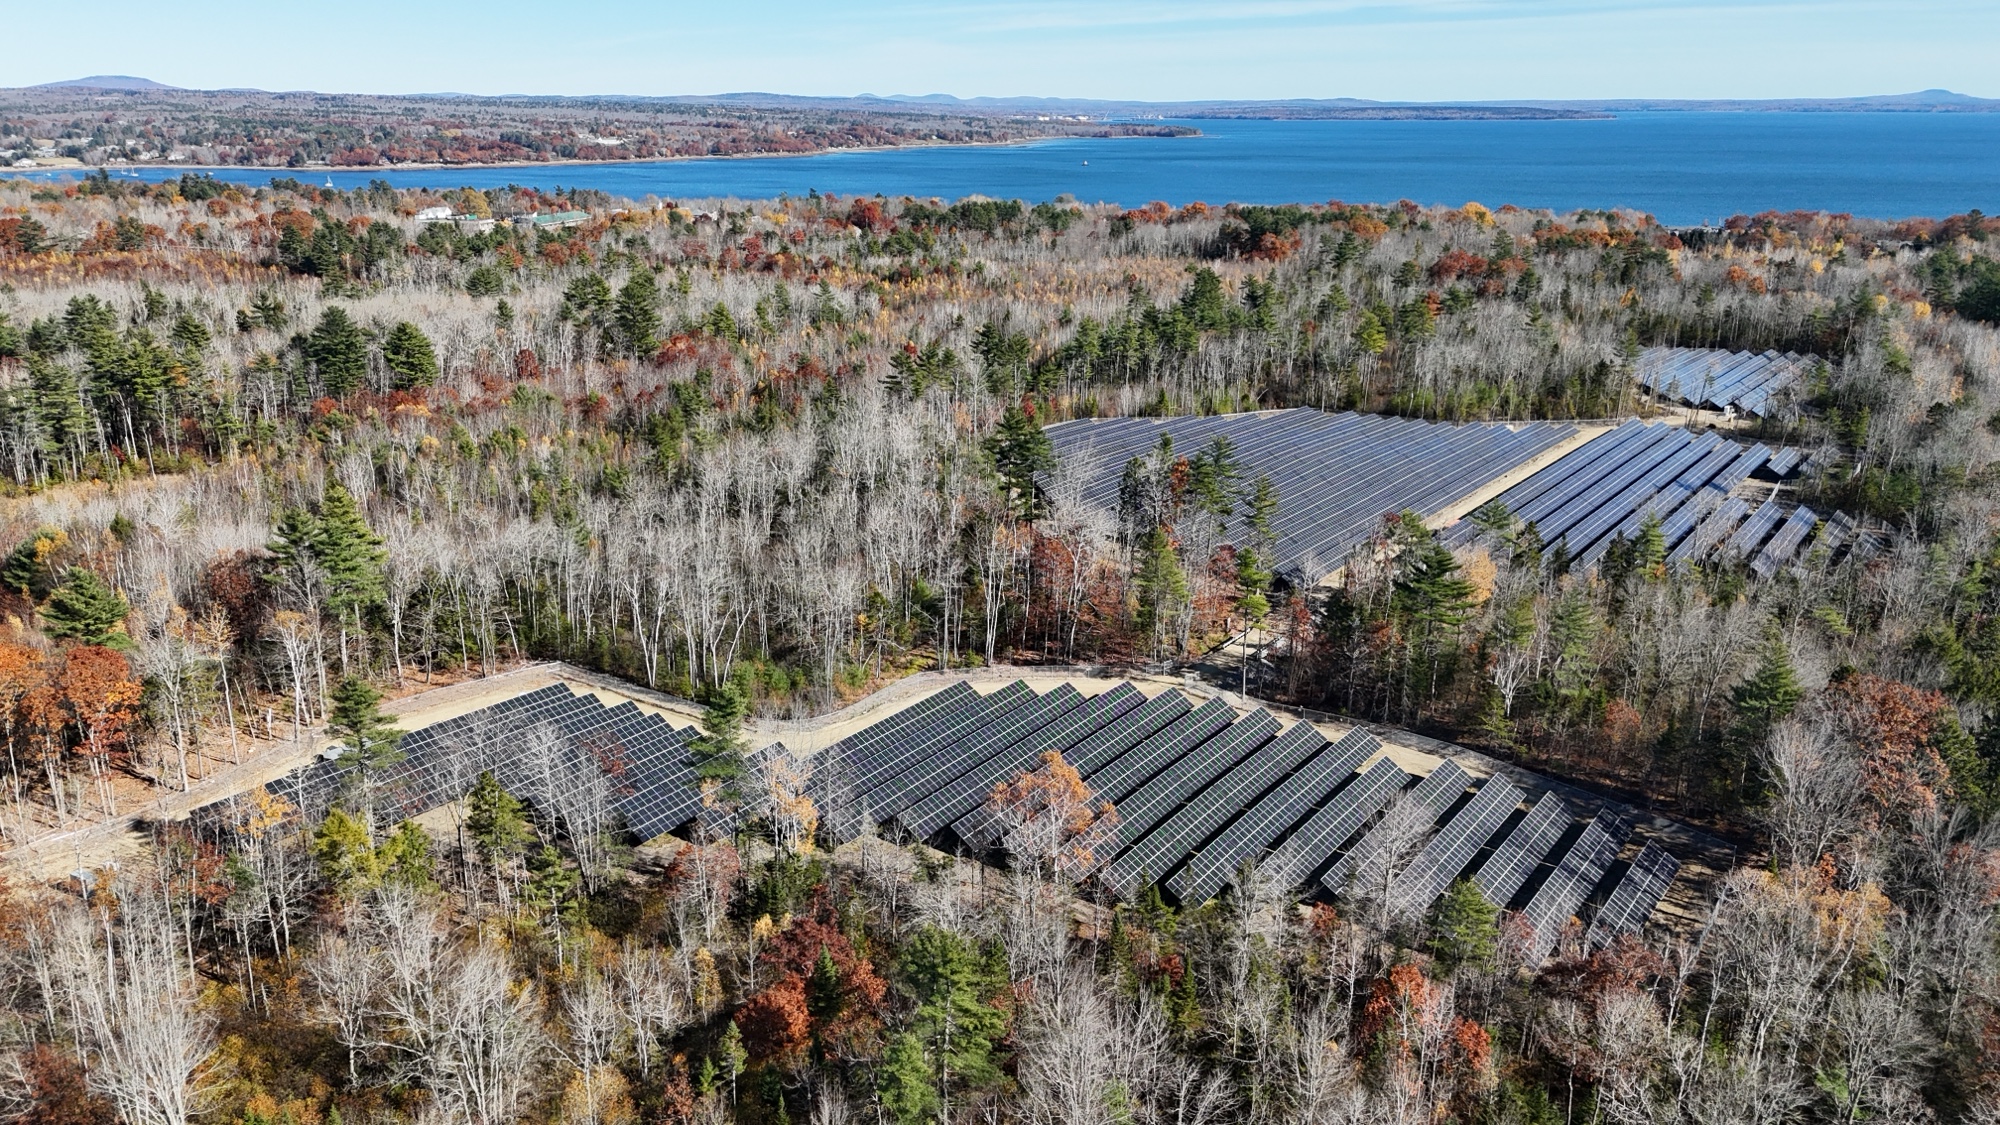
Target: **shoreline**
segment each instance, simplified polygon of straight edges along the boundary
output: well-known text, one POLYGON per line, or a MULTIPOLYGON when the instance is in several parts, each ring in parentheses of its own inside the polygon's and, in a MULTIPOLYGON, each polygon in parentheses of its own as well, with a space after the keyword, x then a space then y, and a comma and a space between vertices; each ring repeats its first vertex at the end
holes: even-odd
POLYGON ((432 171, 488 171, 521 168, 571 167, 610 168, 656 164, 769 159, 798 159, 852 153, 876 153, 915 149, 971 149, 1021 147, 1065 141, 1170 140, 1204 136, 1199 130, 1173 135, 1134 133, 1105 136, 1052 136, 969 142, 929 141, 895 145, 869 145, 819 149, 807 152, 758 152, 692 156, 651 156, 622 160, 559 159, 543 161, 484 162, 455 164, 413 163, 387 165, 333 165, 279 166, 146 162, 25 168, 0 168, 0 178, 69 173, 73 174, 130 169, 158 169, 188 172, 266 172, 274 178, 288 176, 295 178, 316 174, 402 173, 432 171))

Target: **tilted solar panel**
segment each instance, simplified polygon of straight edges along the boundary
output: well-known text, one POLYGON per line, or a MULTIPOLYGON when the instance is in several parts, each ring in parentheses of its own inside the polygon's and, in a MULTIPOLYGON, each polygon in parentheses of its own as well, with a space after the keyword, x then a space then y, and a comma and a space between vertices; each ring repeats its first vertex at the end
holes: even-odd
MULTIPOLYGON (((995 725, 969 747, 963 769, 936 783, 897 814, 897 821, 920 840, 949 821, 937 819, 972 786, 979 786, 996 759, 1011 760, 1012 754, 1030 741, 1036 734, 1057 723, 1084 703, 1084 697, 1069 684, 1061 684, 1027 702, 1014 717, 995 725)), ((984 782, 981 792, 990 791, 992 782, 984 782)))
POLYGON ((925 837, 947 825, 959 840, 979 846, 990 846, 997 838, 997 830, 984 804, 996 786, 1037 767, 1039 758, 1048 753, 1066 754, 1077 742, 1098 732, 1144 704, 1144 697, 1127 682, 1088 700, 1060 721, 971 772, 932 808, 921 811, 921 820, 910 818, 905 825, 914 833, 925 837))
POLYGON ((1217 699, 1212 699, 1136 744, 1125 752, 1104 762, 1084 775, 1084 780, 1099 799, 1120 802, 1174 760, 1227 728, 1236 718, 1233 708, 1217 699))
POLYGON ((1065 756, 1071 766, 1087 777, 1104 764, 1192 711, 1193 704, 1178 691, 1167 690, 1081 741, 1065 756))
POLYGON ((1173 814, 1170 821, 1143 839, 1119 862, 1135 868, 1142 868, 1159 878, 1167 875, 1211 837, 1226 820, 1254 804, 1261 794, 1329 744, 1310 723, 1298 722, 1275 739, 1257 748, 1217 777, 1198 786, 1183 807, 1173 814))
POLYGON ((1242 862, 1260 855, 1316 804, 1327 799, 1352 778, 1360 764, 1380 749, 1380 741, 1359 727, 1319 751, 1221 829, 1167 884, 1184 904, 1207 899, 1236 873, 1242 862))
POLYGON ((1470 802, 1443 824, 1401 876, 1399 891, 1410 908, 1426 906, 1442 894, 1472 863, 1479 852, 1517 808, 1524 795, 1518 787, 1497 776, 1482 783, 1470 802))
POLYGON ((963 708, 925 737, 910 737, 898 742, 892 754, 892 768, 866 791, 866 799, 878 822, 890 820, 913 800, 935 789, 971 764, 971 755, 995 731, 1014 729, 1029 711, 1035 693, 1018 680, 982 698, 978 705, 963 708))
POLYGON ((1616 858, 1631 827, 1622 820, 1606 814, 1592 819, 1573 845, 1556 863, 1552 872, 1523 908, 1522 913, 1533 933, 1529 963, 1537 963, 1555 943, 1570 920, 1616 858))
POLYGON ((1571 821, 1569 810, 1563 801, 1553 793, 1544 793, 1531 808, 1525 819, 1505 836, 1475 874, 1474 880, 1488 900, 1497 906, 1505 907, 1512 901, 1550 851, 1560 841, 1571 821))
POLYGON ((1119 819, 1114 843, 1103 854, 1119 858, 1111 865, 1110 880, 1115 888, 1128 893, 1140 878, 1163 874, 1155 865, 1154 852, 1163 848, 1174 851, 1173 859, 1185 854, 1193 843, 1185 840, 1185 829, 1168 816, 1199 788, 1209 784, 1273 737, 1280 724, 1267 712, 1260 710, 1244 717, 1206 743, 1195 748, 1117 804, 1119 819))
POLYGON ((1334 858, 1341 846, 1397 795, 1412 778, 1386 756, 1377 762, 1310 817, 1284 841, 1283 848, 1312 871, 1318 869, 1334 858))
POLYGON ((1601 948, 1623 935, 1638 932, 1664 897, 1679 869, 1679 861, 1656 844, 1648 842, 1594 916, 1589 935, 1592 947, 1601 948))
MULTIPOLYGON (((1448 759, 1436 767, 1410 790, 1405 801, 1425 809, 1427 821, 1434 821, 1458 799, 1472 780, 1457 762, 1448 759)), ((1321 883, 1330 893, 1341 894, 1346 891, 1348 882, 1358 860, 1379 850, 1386 842, 1380 839, 1371 844, 1369 837, 1376 836, 1377 829, 1372 831, 1356 844, 1355 848, 1335 861, 1322 876, 1321 883)))

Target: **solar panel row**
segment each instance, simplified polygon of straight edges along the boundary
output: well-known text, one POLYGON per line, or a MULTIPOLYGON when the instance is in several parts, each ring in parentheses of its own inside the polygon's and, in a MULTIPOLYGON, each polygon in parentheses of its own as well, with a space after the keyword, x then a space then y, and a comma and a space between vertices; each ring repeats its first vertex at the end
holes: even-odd
POLYGON ((1594 915, 1588 938, 1593 947, 1601 948, 1623 935, 1637 933, 1658 906, 1679 870, 1679 861, 1656 844, 1648 842, 1594 915))
POLYGON ((1797 388, 1817 360, 1811 356, 1771 351, 1761 353, 1729 352, 1724 350, 1653 347, 1641 351, 1636 374, 1638 383, 1651 394, 1687 405, 1720 410, 1732 406, 1741 413, 1762 416, 1780 396, 1797 388))
POLYGON ((1554 868, 1521 911, 1532 933, 1530 962, 1537 962, 1551 949, 1575 914, 1615 860, 1631 828, 1620 819, 1601 814, 1590 821, 1570 848, 1555 863, 1554 868))
MULTIPOLYGON (((607 810, 637 839, 648 839, 684 825, 700 810, 687 746, 696 732, 691 728, 674 728, 663 718, 627 702, 613 707, 556 683, 408 733, 400 741, 401 760, 366 776, 337 760, 320 761, 265 786, 309 818, 318 818, 343 797, 355 797, 364 783, 378 817, 393 819, 415 816, 464 797, 483 772, 491 772, 503 787, 561 825, 580 824, 607 810)), ((196 829, 225 837, 233 832, 234 802, 221 802, 195 811, 196 829)))
MULTIPOLYGON (((1158 877, 1186 903, 1206 899, 1235 877, 1242 864, 1276 848, 1338 894, 1355 866, 1389 845, 1387 823, 1367 827, 1394 801, 1419 833, 1438 826, 1395 880, 1394 891, 1413 908, 1426 905, 1492 849, 1474 877, 1488 897, 1505 906, 1527 884, 1571 823, 1561 800, 1546 794, 1511 833, 1503 829, 1522 799, 1519 788, 1498 778, 1478 783, 1451 759, 1416 781, 1386 757, 1356 773, 1381 746, 1367 731, 1353 730, 1331 745, 1307 722, 1286 728, 1262 709, 1241 717, 1218 699, 1197 706, 1178 690, 1147 698, 1126 682, 1088 699, 1068 684, 1039 695, 1018 681, 985 695, 957 683, 845 738, 822 759, 850 764, 857 795, 921 840, 949 834, 974 844, 997 844, 1001 826, 986 805, 995 786, 1034 767, 1051 750, 1078 765, 1098 798, 1116 801, 1122 816, 1100 876, 1122 894, 1158 877)), ((703 814, 688 748, 695 734, 629 702, 608 708, 596 698, 555 684, 408 734, 404 760, 371 778, 378 808, 391 816, 411 816, 460 798, 485 770, 560 828, 603 808, 641 840, 679 829, 703 814)), ((1599 817, 1558 860, 1524 908, 1539 933, 1567 921, 1597 886, 1624 836, 1623 824, 1599 817)), ((1593 941, 1639 927, 1678 870, 1671 856, 1652 847, 1615 884, 1595 918, 1593 941)), ((356 783, 353 769, 322 761, 271 786, 311 816, 322 812, 356 783)), ((230 809, 212 805, 196 815, 218 833, 228 832, 230 809)), ((732 831, 735 819, 721 812, 711 829, 732 831)))
MULTIPOLYGON (((1425 832, 1463 793, 1471 779, 1456 761, 1446 760, 1434 769, 1411 789, 1403 802, 1420 810, 1421 828, 1425 832)), ((1398 833, 1414 825, 1397 823, 1386 819, 1369 832, 1349 850, 1328 866, 1321 879, 1322 887, 1336 895, 1346 893, 1355 874, 1371 860, 1386 853, 1399 842, 1390 838, 1390 833, 1398 833)), ((1322 865, 1331 855, 1319 857, 1322 865)))
MULTIPOLYGON (((1776 547, 1757 573, 1766 576, 1796 552, 1799 541, 1778 528, 1786 513, 1771 500, 1753 513, 1749 502, 1729 493, 1760 468, 1794 466, 1799 458, 1796 450, 1773 451, 1760 444, 1746 449, 1713 433, 1691 433, 1678 427, 1633 420, 1583 445, 1497 497, 1519 525, 1533 524, 1543 544, 1564 544, 1574 569, 1587 570, 1599 565, 1615 543, 1635 541, 1648 521, 1657 519, 1670 562, 1696 561, 1720 550, 1754 560, 1768 541, 1776 547)), ((1481 531, 1480 526, 1466 519, 1445 532, 1444 541, 1453 547, 1470 543, 1481 531)), ((1796 517, 1808 531, 1817 517, 1809 513, 1796 517)))
POLYGON ((1347 784, 1361 764, 1380 749, 1380 742, 1364 730, 1351 731, 1334 744, 1326 745, 1227 824, 1187 860, 1184 867, 1167 884, 1182 902, 1200 902, 1210 897, 1230 879, 1245 860, 1254 859, 1286 835, 1287 830, 1321 802, 1347 784))
MULTIPOLYGON (((1556 423, 1455 425, 1381 416, 1296 409, 1192 418, 1085 419, 1056 424, 1047 430, 1060 462, 1083 471, 1082 502, 1107 511, 1116 509, 1126 463, 1155 449, 1163 435, 1170 436, 1177 456, 1196 455, 1218 436, 1231 440, 1245 480, 1269 476, 1280 498, 1275 561, 1280 572, 1309 585, 1343 564, 1354 547, 1375 533, 1384 513, 1412 510, 1431 516, 1571 437, 1575 427, 1556 423)), ((1237 542, 1247 533, 1247 512, 1237 512, 1225 530, 1237 542)))

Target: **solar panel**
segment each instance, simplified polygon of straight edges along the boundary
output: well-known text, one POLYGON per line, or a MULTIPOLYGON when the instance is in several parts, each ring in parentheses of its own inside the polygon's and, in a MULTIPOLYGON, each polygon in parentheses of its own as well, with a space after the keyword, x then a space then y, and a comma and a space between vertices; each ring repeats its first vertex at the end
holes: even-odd
POLYGON ((1019 679, 980 700, 979 704, 959 709, 927 737, 904 739, 897 744, 891 770, 866 792, 866 799, 878 821, 885 821, 904 810, 913 799, 929 793, 968 768, 990 738, 1020 729, 1021 721, 1040 717, 1031 705, 1036 695, 1019 679))
MULTIPOLYGON (((560 825, 576 824, 588 828, 615 827, 617 821, 643 840, 658 818, 660 805, 687 800, 683 746, 693 730, 678 731, 628 701, 608 708, 593 695, 579 695, 563 684, 553 684, 411 731, 400 742, 400 762, 371 772, 369 780, 377 813, 391 819, 418 815, 462 798, 482 772, 491 772, 505 789, 560 825)), ((335 760, 317 762, 266 785, 267 791, 285 798, 306 817, 316 819, 358 781, 358 771, 335 760)), ((234 800, 195 810, 196 827, 221 839, 230 834, 234 800)))
POLYGON ((932 722, 953 709, 978 700, 978 693, 961 680, 851 735, 826 750, 829 767, 820 772, 826 776, 845 776, 860 788, 874 784, 886 768, 884 761, 885 749, 895 740, 932 722))
POLYGON ((1533 934, 1529 963, 1537 963, 1554 944, 1567 924, 1616 858, 1630 828, 1623 820, 1607 815, 1600 815, 1591 820, 1576 841, 1556 863, 1552 872, 1521 911, 1533 934))
POLYGON ((1175 759, 1227 728, 1236 718, 1233 708, 1219 700, 1212 699, 1139 742, 1123 753, 1104 762, 1084 775, 1084 779, 1099 799, 1121 802, 1175 759))
POLYGON ((1065 757, 1085 778, 1097 771, 1100 767, 1192 711, 1193 704, 1178 691, 1169 689, 1078 743, 1065 757))
MULTIPOLYGON (((1198 451, 1219 435, 1232 439, 1246 479, 1269 476, 1282 498, 1273 562, 1279 573, 1310 584, 1342 564, 1354 548, 1375 532, 1385 511, 1417 510, 1430 516, 1574 435, 1575 427, 1561 423, 1478 423, 1458 425, 1351 413, 1328 414, 1305 408, 1192 418, 1138 419, 1082 419, 1055 424, 1046 431, 1062 464, 1083 474, 1082 503, 1107 511, 1115 509, 1122 474, 1129 459, 1153 451, 1162 435, 1170 435, 1177 450, 1198 451)), ((1247 513, 1235 513, 1225 528, 1225 538, 1238 543, 1248 534, 1247 513)))
POLYGON ((947 824, 959 840, 980 847, 990 847, 1001 833, 985 805, 995 786, 1036 768, 1036 760, 1048 753, 1066 753, 1080 741, 1135 711, 1147 700, 1132 685, 1124 683, 1089 700, 1063 720, 1045 729, 1009 753, 994 756, 986 765, 970 772, 938 806, 906 819, 906 828, 924 838, 947 824))
POLYGON ((1601 948, 1623 935, 1638 932, 1664 897, 1679 869, 1679 861, 1656 844, 1649 841, 1635 859, 1594 917, 1589 935, 1591 946, 1601 948))
POLYGON ((1244 860, 1253 858, 1284 835, 1314 804, 1326 800, 1353 777, 1358 766, 1381 748, 1378 740, 1358 727, 1319 751, 1226 825, 1188 861, 1168 885, 1183 903, 1195 903, 1210 897, 1234 874, 1244 860))
POLYGON ((1769 578, 1781 566, 1792 559, 1807 536, 1818 522, 1817 514, 1811 508, 1801 507, 1793 511, 1752 562, 1752 571, 1760 577, 1769 578))
POLYGON ((1140 841, 1113 869, 1121 875, 1126 867, 1145 870, 1158 877, 1167 875, 1184 859, 1195 852, 1226 820, 1255 803, 1258 796, 1329 745, 1310 723, 1298 722, 1277 738, 1257 748, 1216 777, 1197 786, 1186 805, 1173 814, 1170 820, 1140 841))
POLYGON ((1509 904, 1552 848, 1559 842, 1570 822, 1570 814, 1565 804, 1553 793, 1545 793, 1532 807, 1524 820, 1504 837, 1473 877, 1488 901, 1503 907, 1509 904))
POLYGON ((1479 852, 1517 808, 1524 795, 1518 787, 1497 776, 1484 782, 1467 805, 1443 824, 1401 876, 1398 891, 1408 908, 1426 906, 1443 893, 1472 863, 1479 852))
MULTIPOLYGON (((1446 759, 1413 787, 1406 801, 1425 810, 1429 820, 1433 821, 1453 804, 1471 781, 1470 776, 1454 761, 1446 759)), ((1379 827, 1357 843, 1355 848, 1335 861, 1322 876, 1322 885, 1329 891, 1336 894, 1344 893, 1358 861, 1380 849, 1385 841, 1378 839, 1371 843, 1369 838, 1386 829, 1379 827)))
POLYGON ((1410 780, 1410 775, 1385 756, 1305 821, 1283 843, 1287 851, 1315 869, 1332 859, 1342 844, 1394 798, 1410 780))
POLYGON ((1171 851, 1176 860, 1194 843, 1185 839, 1185 827, 1167 818, 1201 786, 1208 785, 1272 738, 1280 726, 1275 718, 1261 709, 1241 719, 1209 741, 1197 747, 1117 804, 1119 818, 1116 840, 1105 852, 1108 857, 1126 849, 1111 866, 1110 881, 1115 888, 1130 893, 1140 878, 1163 873, 1158 865, 1164 852, 1171 851))
MULTIPOLYGON (((957 813, 952 812, 967 795, 976 794, 981 798, 998 782, 1021 771, 1008 768, 1039 735, 1060 724, 1086 704, 1083 696, 1067 683, 1042 694, 1022 708, 1019 722, 995 730, 969 753, 965 769, 921 795, 896 817, 901 826, 921 840, 948 824, 957 813)), ((1032 753, 1025 760, 1032 763, 1032 753)))

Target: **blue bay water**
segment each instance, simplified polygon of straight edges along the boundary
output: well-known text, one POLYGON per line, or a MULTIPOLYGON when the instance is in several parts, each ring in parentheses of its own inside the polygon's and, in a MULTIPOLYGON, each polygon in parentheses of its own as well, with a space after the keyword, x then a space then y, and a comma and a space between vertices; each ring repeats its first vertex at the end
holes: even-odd
MULTIPOLYGON (((809 192, 955 198, 976 194, 1040 201, 1061 195, 1134 207, 1156 199, 1172 203, 1393 202, 1514 204, 1530 208, 1629 207, 1652 213, 1668 224, 1691 224, 1770 209, 1817 209, 1885 219, 2000 210, 2000 113, 1749 113, 1653 112, 1581 121, 1190 121, 1203 135, 1177 138, 1066 139, 997 147, 936 147, 836 152, 807 156, 476 168, 339 171, 218 169, 220 177, 260 184, 279 174, 350 189, 380 178, 400 187, 582 186, 629 198, 762 198, 809 192)), ((132 170, 146 181, 180 174, 181 169, 151 167, 132 170)))

